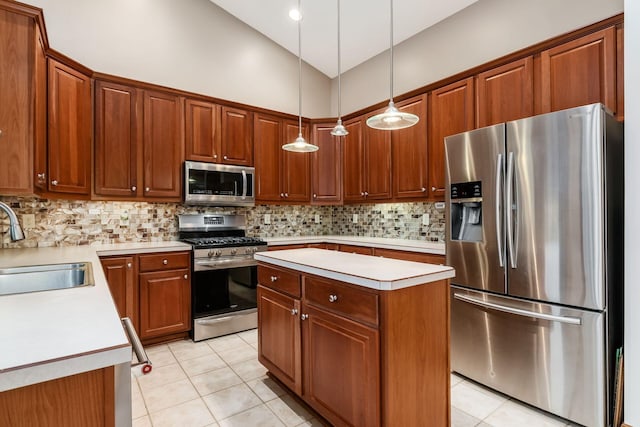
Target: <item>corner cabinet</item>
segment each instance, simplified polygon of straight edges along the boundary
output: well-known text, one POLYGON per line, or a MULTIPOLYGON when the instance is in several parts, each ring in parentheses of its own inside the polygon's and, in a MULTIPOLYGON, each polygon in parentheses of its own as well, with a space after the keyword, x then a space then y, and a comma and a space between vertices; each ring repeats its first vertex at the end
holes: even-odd
POLYGON ((335 426, 366 426, 423 425, 427 419, 430 426, 450 425, 449 380, 449 294, 446 280, 390 291, 379 291, 260 262, 258 269, 258 357, 260 362, 279 380, 335 426))
POLYGON ((120 317, 129 317, 137 333, 139 332, 138 315, 138 299, 139 295, 137 283, 136 261, 134 256, 114 256, 110 257, 105 257, 100 259, 110 291, 120 317))

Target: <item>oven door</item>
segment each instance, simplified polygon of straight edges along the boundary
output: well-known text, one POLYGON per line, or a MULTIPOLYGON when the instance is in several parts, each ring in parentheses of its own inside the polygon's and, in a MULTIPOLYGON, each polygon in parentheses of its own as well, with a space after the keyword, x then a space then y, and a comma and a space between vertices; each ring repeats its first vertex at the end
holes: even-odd
POLYGON ((185 203, 195 205, 218 205, 253 206, 255 202, 254 189, 254 168, 210 163, 186 161, 185 166, 185 203))

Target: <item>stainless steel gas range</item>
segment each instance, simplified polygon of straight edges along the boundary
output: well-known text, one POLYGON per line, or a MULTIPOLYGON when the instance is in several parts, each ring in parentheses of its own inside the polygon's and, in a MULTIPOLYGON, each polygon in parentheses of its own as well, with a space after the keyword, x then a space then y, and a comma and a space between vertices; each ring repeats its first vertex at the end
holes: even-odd
POLYGON ((179 239, 193 246, 192 269, 192 318, 193 322, 191 336, 194 342, 257 327, 257 306, 256 302, 257 264, 253 257, 254 253, 267 250, 267 243, 259 238, 245 236, 246 218, 242 215, 196 214, 196 215, 178 215, 179 239))

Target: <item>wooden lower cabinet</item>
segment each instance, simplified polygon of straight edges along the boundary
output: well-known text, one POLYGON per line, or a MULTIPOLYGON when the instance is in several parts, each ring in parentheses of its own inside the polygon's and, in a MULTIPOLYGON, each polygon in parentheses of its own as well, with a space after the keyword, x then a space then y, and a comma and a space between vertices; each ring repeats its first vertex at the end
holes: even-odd
POLYGON ((338 249, 339 251, 359 254, 366 255, 373 255, 373 248, 365 246, 350 245, 344 244, 339 244, 338 249))
POLYGON ((416 426, 421 425, 450 426, 449 301, 448 281, 444 280, 391 291, 379 291, 266 264, 260 263, 258 267, 258 304, 259 361, 276 377, 334 426, 416 426))
POLYGON ((115 256, 109 257, 101 258, 102 267, 111 293, 120 317, 129 317, 133 324, 136 331, 139 331, 138 318, 138 290, 134 256, 115 256))
POLYGON ((445 256, 443 255, 424 253, 409 251, 404 251, 380 248, 374 248, 374 255, 382 257, 389 258, 418 262, 441 265, 445 264, 445 256))
POLYGON ((143 273, 139 274, 140 296, 140 338, 146 338, 188 331, 190 327, 190 270, 186 269, 143 273))

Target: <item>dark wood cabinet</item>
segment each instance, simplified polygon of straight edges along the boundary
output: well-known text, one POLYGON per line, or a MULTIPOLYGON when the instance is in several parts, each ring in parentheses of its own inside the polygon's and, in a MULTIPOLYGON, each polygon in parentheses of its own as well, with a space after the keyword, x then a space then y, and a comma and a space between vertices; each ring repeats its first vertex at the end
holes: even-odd
MULTIPOLYGON (((311 153, 300 153, 285 151, 280 148, 282 159, 282 177, 281 181, 286 201, 291 202, 309 203, 311 198, 311 153)), ((291 142, 295 140, 300 133, 298 123, 290 120, 283 120, 284 141, 291 142)), ((309 142, 309 130, 307 125, 302 124, 302 133, 305 139, 309 142)))
POLYGON ((112 296, 120 317, 129 317, 138 332, 138 290, 136 272, 136 260, 134 256, 115 256, 101 258, 102 267, 112 296))
POLYGON ((54 59, 48 58, 48 171, 49 175, 48 188, 49 192, 88 195, 90 191, 91 173, 91 134, 92 113, 91 100, 91 81, 90 77, 77 70, 54 59))
POLYGON ((540 54, 540 81, 541 103, 536 113, 545 113, 593 103, 600 102, 607 106, 612 112, 617 113, 616 90, 616 27, 610 27, 544 51, 540 54))
POLYGON ((44 37, 39 29, 36 33, 35 56, 34 72, 35 76, 34 86, 35 94, 35 112, 34 123, 35 129, 33 179, 35 191, 39 193, 45 192, 47 188, 47 82, 47 62, 44 37))
POLYGON ((534 103, 533 92, 534 88, 533 57, 527 57, 481 73, 477 77, 476 95, 477 117, 477 128, 532 116, 534 112, 534 103))
POLYGON ((339 251, 344 252, 359 254, 366 255, 373 255, 373 248, 367 246, 363 246, 344 244, 339 244, 338 249, 339 251))
POLYGON ((428 135, 429 140, 428 145, 429 197, 433 199, 443 199, 445 194, 445 156, 444 137, 473 129, 475 120, 474 97, 474 78, 468 78, 431 91, 429 96, 428 123, 429 130, 428 135))
POLYGON ((143 97, 144 115, 143 140, 143 175, 144 197, 179 201, 181 197, 182 170, 181 166, 184 159, 181 105, 179 96, 158 92, 144 91, 143 97))
POLYGON ((212 103, 190 99, 185 100, 185 101, 185 154, 186 160, 218 163, 222 161, 223 157, 221 151, 221 106, 212 103))
POLYGON ((311 154, 311 190, 312 196, 311 200, 312 204, 325 205, 340 204, 342 201, 342 143, 343 137, 339 137, 331 135, 331 131, 335 124, 314 124, 312 134, 312 142, 319 147, 319 150, 311 154))
POLYGON ((139 187, 138 168, 142 121, 142 115, 139 109, 139 98, 140 92, 134 87, 106 81, 95 81, 95 146, 94 159, 95 163, 94 190, 96 194, 103 196, 138 197, 141 193, 139 187))
POLYGON ((444 255, 407 251, 388 249, 375 247, 377 248, 373 248, 373 255, 382 257, 418 262, 440 265, 444 265, 446 260, 444 255))
POLYGON ((365 169, 363 151, 364 153, 363 130, 363 126, 366 126, 363 117, 359 117, 345 122, 345 126, 349 134, 344 137, 343 150, 343 197, 345 202, 358 202, 364 200, 364 177, 365 169))
POLYGON ((418 123, 411 127, 391 132, 393 169, 393 199, 415 199, 427 197, 428 176, 427 153, 427 94, 401 102, 397 106, 399 110, 417 115, 419 119, 418 123))
POLYGON ((253 141, 252 114, 248 111, 231 107, 221 106, 221 143, 222 163, 246 166, 253 166, 254 162, 253 153, 253 141))

